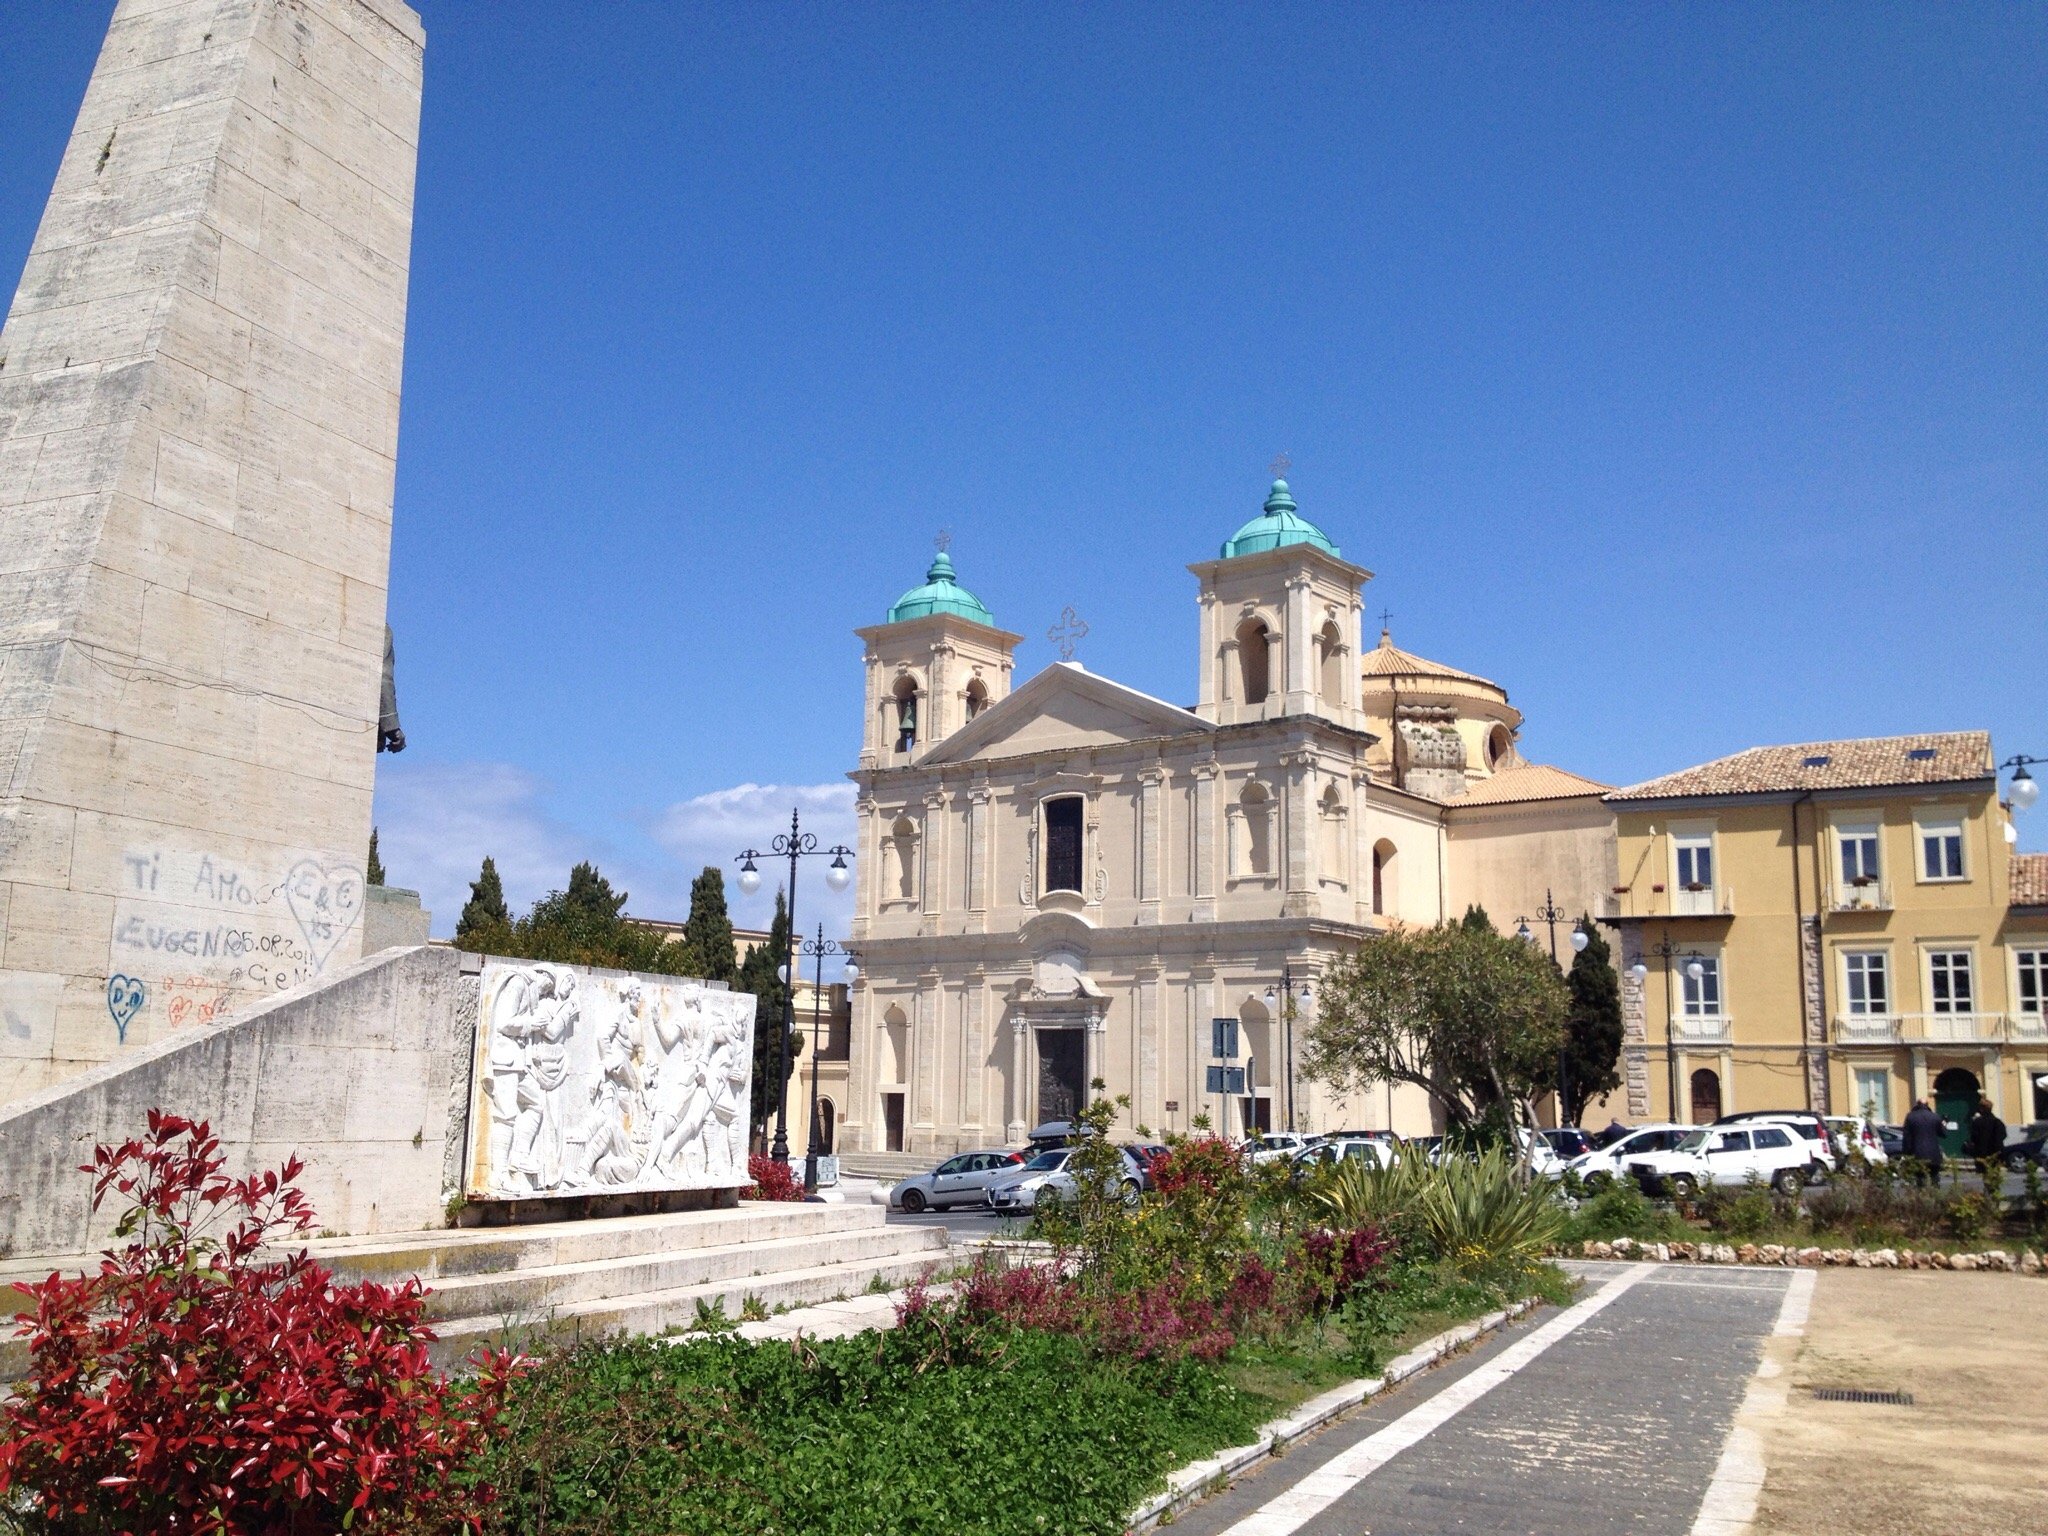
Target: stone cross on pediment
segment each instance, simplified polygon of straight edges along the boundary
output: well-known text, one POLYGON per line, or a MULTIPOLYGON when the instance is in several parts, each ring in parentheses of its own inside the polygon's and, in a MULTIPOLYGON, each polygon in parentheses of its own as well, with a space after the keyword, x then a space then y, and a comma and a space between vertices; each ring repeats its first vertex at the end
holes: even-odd
POLYGON ((1089 634, 1089 627, 1072 605, 1063 607, 1059 622, 1047 630, 1047 637, 1058 649, 1061 661, 1071 663, 1079 642, 1089 634))

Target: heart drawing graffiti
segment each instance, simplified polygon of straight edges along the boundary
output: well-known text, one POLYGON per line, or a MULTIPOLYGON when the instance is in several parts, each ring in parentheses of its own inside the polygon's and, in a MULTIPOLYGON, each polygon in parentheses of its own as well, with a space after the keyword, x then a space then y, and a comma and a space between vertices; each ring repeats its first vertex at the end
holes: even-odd
POLYGON ((126 1028, 147 1002, 147 986, 143 981, 123 974, 114 974, 107 981, 107 1008, 116 1026, 119 1042, 125 1044, 126 1028))
POLYGON ((345 864, 327 864, 310 857, 299 860, 290 870, 285 883, 286 902, 308 946, 313 969, 321 972, 339 943, 359 919, 364 902, 362 874, 345 864))

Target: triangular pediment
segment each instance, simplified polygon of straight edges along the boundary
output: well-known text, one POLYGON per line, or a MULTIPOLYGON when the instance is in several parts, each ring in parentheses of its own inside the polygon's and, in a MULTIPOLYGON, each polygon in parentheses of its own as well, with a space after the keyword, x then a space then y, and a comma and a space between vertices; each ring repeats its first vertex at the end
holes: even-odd
POLYGON ((1214 728, 1195 714, 1064 662, 1050 666, 933 749, 921 762, 931 765, 1027 755, 1038 752, 1108 746, 1126 742, 1210 731, 1214 728))

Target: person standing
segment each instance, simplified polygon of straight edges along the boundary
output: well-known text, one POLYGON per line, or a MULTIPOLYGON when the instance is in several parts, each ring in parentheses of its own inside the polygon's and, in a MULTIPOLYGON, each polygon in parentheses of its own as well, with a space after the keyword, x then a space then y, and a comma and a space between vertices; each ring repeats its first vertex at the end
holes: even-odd
POLYGON ((1916 1100, 1903 1125, 1903 1154, 1917 1163, 1915 1182, 1925 1183, 1930 1176, 1938 1179, 1943 1161, 1941 1142, 1944 1127, 1940 1118, 1930 1107, 1925 1099, 1916 1100))
POLYGON ((1971 1120, 1966 1146, 1968 1154, 1977 1160, 1987 1182, 1987 1188, 1992 1188, 2006 1141, 2007 1129, 2002 1119, 1998 1117, 1989 1096, 1981 1096, 1971 1120))

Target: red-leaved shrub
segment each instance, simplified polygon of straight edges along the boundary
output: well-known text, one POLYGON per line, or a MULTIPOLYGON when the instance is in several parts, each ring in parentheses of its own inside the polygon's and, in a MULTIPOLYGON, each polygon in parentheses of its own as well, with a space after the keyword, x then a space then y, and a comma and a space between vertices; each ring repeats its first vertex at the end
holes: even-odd
POLYGON ((463 1472, 495 1422, 512 1362, 506 1355, 478 1357, 476 1378, 452 1387, 429 1366, 421 1286, 340 1285, 304 1252, 271 1258, 265 1244, 304 1235, 314 1214, 295 1184, 302 1161, 238 1181, 222 1176, 218 1142, 207 1125, 152 1110, 146 1137, 94 1151, 94 1208, 112 1191, 128 1202, 115 1232, 128 1246, 105 1253, 97 1273, 24 1286, 36 1309, 21 1316, 33 1363, 17 1397, 0 1405, 0 1503, 21 1501, 51 1533, 131 1533, 135 1536, 326 1536, 339 1531, 472 1531, 491 1494, 463 1472))
POLYGON ((801 1176, 794 1171, 792 1165, 760 1153, 749 1155, 749 1176, 752 1183, 741 1191, 740 1199, 758 1201, 803 1201, 805 1194, 801 1176))

